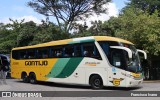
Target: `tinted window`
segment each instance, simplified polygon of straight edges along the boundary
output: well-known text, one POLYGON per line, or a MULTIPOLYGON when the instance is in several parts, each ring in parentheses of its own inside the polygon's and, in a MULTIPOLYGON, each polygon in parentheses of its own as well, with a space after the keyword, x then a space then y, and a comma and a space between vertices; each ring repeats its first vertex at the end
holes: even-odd
POLYGON ((125 69, 126 63, 126 61, 124 60, 126 60, 124 56, 124 52, 126 51, 120 50, 111 49, 111 55, 110 53, 111 58, 110 56, 110 62, 112 65, 121 69, 125 69))
POLYGON ((100 42, 100 44, 107 57, 109 56, 110 49, 109 44, 108 42, 100 42))
POLYGON ((49 56, 49 48, 38 48, 37 51, 37 57, 41 59, 42 58, 48 58, 49 56))
POLYGON ((82 57, 82 49, 80 44, 76 44, 75 46, 74 44, 74 51, 73 56, 76 57, 82 57))
POLYGON ((81 43, 66 45, 57 46, 41 48, 31 49, 22 50, 12 51, 12 54, 13 58, 20 59, 34 59, 51 58, 62 58, 79 57, 88 57, 92 58, 101 59, 101 57, 96 46, 95 46, 94 42, 89 42, 91 43, 82 43, 81 45, 81 43))
POLYGON ((25 58, 29 57, 27 58, 32 59, 36 58, 36 50, 34 49, 29 49, 31 50, 27 50, 27 57, 25 58))
POLYGON ((59 58, 63 57, 63 47, 59 46, 55 47, 51 47, 51 57, 59 58))
POLYGON ((84 57, 91 57, 92 58, 101 59, 101 57, 94 43, 92 42, 93 43, 88 43, 82 44, 83 51, 82 52, 84 57))
POLYGON ((125 58, 126 55, 125 54, 126 52, 122 50, 118 49, 111 49, 110 46, 119 46, 121 45, 117 42, 110 42, 107 41, 103 42, 99 42, 108 59, 111 65, 112 65, 119 68, 124 69, 125 69, 126 65, 126 58, 125 60, 126 56, 125 58))
POLYGON ((122 45, 118 42, 111 41, 107 41, 107 42, 109 45, 110 46, 119 46, 122 45))
POLYGON ((26 50, 22 50, 20 51, 19 52, 19 59, 24 59, 28 58, 27 51, 26 50))
POLYGON ((15 59, 19 59, 19 54, 17 50, 13 50, 12 53, 12 58, 15 59))
POLYGON ((64 47, 64 57, 73 57, 74 55, 74 45, 68 45, 64 47))

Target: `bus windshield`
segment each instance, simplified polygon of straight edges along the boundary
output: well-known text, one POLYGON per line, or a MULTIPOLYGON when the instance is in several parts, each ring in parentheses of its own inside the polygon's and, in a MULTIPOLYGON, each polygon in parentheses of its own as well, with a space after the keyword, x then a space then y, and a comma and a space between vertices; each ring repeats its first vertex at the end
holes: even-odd
POLYGON ((127 71, 133 72, 137 73, 142 71, 140 60, 138 52, 134 45, 127 44, 123 44, 123 46, 129 48, 132 52, 132 59, 128 62, 127 66, 126 70, 127 68, 127 71))
POLYGON ((137 50, 134 45, 130 44, 126 44, 117 42, 103 41, 105 42, 99 42, 108 59, 108 60, 112 66, 122 69, 127 71, 136 73, 141 72, 141 66, 139 56, 137 50), (128 57, 128 53, 124 50, 117 49, 111 48, 109 47, 111 46, 120 46, 129 48, 132 52, 132 59, 129 59, 128 57))

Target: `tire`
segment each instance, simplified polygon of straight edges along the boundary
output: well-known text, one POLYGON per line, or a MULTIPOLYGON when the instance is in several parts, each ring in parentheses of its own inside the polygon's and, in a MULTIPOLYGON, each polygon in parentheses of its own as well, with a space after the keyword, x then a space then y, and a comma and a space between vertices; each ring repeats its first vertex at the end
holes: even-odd
POLYGON ((37 83, 36 76, 34 73, 30 73, 29 78, 30 83, 32 84, 36 84, 37 83))
POLYGON ((26 83, 30 82, 29 81, 28 77, 26 73, 22 73, 22 77, 21 77, 23 82, 26 83))
POLYGON ((93 90, 94 89, 102 89, 103 87, 103 83, 102 79, 99 75, 95 75, 91 77, 90 80, 90 84, 93 90))

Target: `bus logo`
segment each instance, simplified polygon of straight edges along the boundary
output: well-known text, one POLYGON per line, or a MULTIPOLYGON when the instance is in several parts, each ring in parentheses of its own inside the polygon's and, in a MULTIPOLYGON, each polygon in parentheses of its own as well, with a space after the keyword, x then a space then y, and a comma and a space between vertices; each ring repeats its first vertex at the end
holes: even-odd
POLYGON ((109 82, 113 83, 114 86, 119 86, 121 81, 125 79, 122 78, 118 79, 117 78, 113 78, 113 79, 114 80, 109 82))
POLYGON ((99 62, 85 62, 85 65, 88 66, 96 66, 101 63, 99 62))
POLYGON ((140 74, 132 73, 132 75, 134 78, 138 78, 142 75, 140 74))

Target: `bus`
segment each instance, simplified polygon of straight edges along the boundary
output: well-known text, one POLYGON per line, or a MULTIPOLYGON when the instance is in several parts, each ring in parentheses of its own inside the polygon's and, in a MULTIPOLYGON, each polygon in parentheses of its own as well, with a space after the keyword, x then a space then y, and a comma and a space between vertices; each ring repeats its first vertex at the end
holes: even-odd
POLYGON ((104 86, 119 87, 133 87, 138 85, 143 82, 143 77, 140 59, 138 54, 139 52, 143 54, 145 59, 147 59, 147 54, 142 50, 136 49, 133 43, 129 42, 129 41, 114 37, 104 36, 90 36, 88 37, 84 37, 69 39, 54 41, 49 42, 35 45, 13 48, 11 52, 11 77, 19 79, 22 79, 23 82, 29 82, 34 85, 38 81, 42 81, 58 83, 86 85, 90 85, 94 89, 100 89, 104 86))

